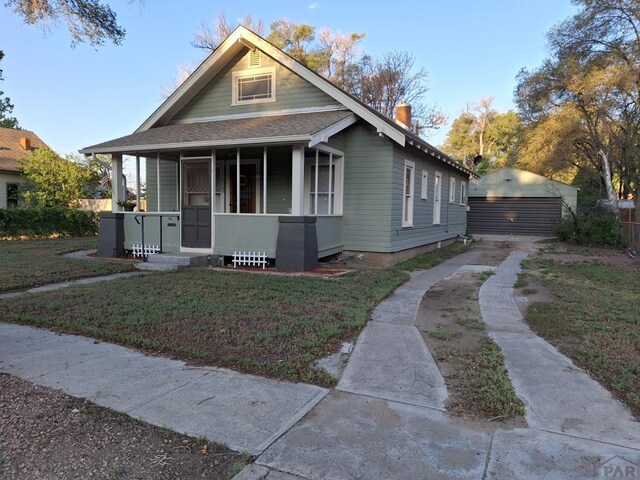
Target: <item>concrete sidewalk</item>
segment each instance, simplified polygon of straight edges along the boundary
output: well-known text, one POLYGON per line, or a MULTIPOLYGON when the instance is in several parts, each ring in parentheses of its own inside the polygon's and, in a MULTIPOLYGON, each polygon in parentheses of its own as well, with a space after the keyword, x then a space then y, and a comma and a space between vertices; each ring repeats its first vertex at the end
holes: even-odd
POLYGON ((192 436, 201 436, 226 444, 232 449, 257 455, 294 424, 329 392, 325 389, 315 386, 282 382, 223 369, 190 367, 181 362, 161 357, 149 356, 130 349, 73 335, 60 335, 41 329, 0 323, 0 371, 12 374, 37 384, 59 389, 73 396, 87 398, 96 403, 150 423, 192 436))

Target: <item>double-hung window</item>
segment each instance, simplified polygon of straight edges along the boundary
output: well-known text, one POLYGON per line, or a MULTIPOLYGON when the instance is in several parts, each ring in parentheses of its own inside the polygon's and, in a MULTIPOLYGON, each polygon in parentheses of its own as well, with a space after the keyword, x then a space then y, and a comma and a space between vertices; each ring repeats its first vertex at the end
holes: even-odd
POLYGON ((404 166, 404 177, 403 200, 403 218, 402 227, 413 227, 413 216, 414 194, 414 179, 415 163, 405 159, 404 166))
POLYGON ((6 202, 7 208, 16 207, 18 206, 19 201, 18 188, 18 184, 14 183, 8 183, 6 186, 6 191, 7 195, 6 202))
POLYGON ((453 178, 450 178, 449 199, 449 203, 455 203, 455 190, 456 188, 455 183, 455 178, 451 177, 453 178))
POLYGON ((428 171, 426 170, 422 170, 421 187, 421 199, 423 200, 427 200, 428 198, 428 171))
POLYGON ((466 205, 466 195, 467 197, 466 188, 466 184, 465 182, 461 182, 460 199, 460 205, 466 205))
POLYGON ((276 76, 275 67, 266 67, 264 68, 255 68, 248 70, 233 72, 232 77, 232 105, 238 105, 269 102, 276 101, 276 76))

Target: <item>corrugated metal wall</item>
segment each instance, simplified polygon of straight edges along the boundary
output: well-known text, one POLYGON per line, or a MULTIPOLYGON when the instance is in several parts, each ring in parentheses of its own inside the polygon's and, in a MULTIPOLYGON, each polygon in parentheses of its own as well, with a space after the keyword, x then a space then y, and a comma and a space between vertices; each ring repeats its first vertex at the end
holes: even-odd
POLYGON ((473 234, 519 234, 552 235, 554 225, 558 223, 561 217, 562 209, 561 198, 557 197, 518 198, 512 197, 469 197, 470 212, 468 214, 468 231, 473 234))

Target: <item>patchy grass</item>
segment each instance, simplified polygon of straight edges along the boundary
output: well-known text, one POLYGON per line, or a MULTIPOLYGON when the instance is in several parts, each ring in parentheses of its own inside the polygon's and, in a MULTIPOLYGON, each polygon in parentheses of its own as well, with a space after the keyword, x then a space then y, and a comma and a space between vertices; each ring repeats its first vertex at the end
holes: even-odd
MULTIPOLYGON (((448 407, 453 413, 483 420, 492 419, 507 420, 515 426, 521 424, 524 413, 524 406, 515 394, 508 375, 500 349, 485 333, 485 325, 481 318, 477 295, 481 284, 478 280, 478 274, 466 271, 465 274, 453 276, 440 282, 427 292, 421 304, 417 324, 443 375, 449 392, 448 407)), ((485 280, 491 275, 483 275, 485 280)))
POLYGON ((277 378, 330 386, 335 380, 314 368, 316 360, 338 350, 342 342, 356 336, 369 317, 370 311, 409 276, 399 268, 364 271, 333 279, 263 275, 213 271, 206 268, 167 272, 93 285, 79 286, 32 296, 17 297, 0 302, 0 315, 4 320, 88 336, 182 359, 199 364, 216 365, 277 378))
POLYGON ((61 282, 87 277, 103 275, 132 270, 132 264, 119 261, 98 259, 94 260, 81 260, 65 258, 62 254, 74 251, 95 248, 96 244, 96 237, 79 237, 36 240, 0 240, 0 291, 8 291, 28 288, 46 284, 61 282))
POLYGON ((592 262, 557 262, 547 259, 527 261, 527 276, 538 279, 553 295, 554 301, 530 304, 526 314, 526 320, 535 331, 555 345, 581 367, 585 369, 631 409, 636 416, 640 417, 640 287, 637 267, 624 267, 592 262))
POLYGON ((476 275, 477 277, 477 285, 480 286, 486 282, 491 276, 495 275, 495 272, 492 270, 486 270, 482 272, 481 272, 476 275))
POLYGON ((456 242, 444 247, 422 255, 417 256, 408 260, 398 266, 403 270, 410 271, 433 268, 448 259, 462 253, 469 248, 462 243, 456 242))
POLYGON ((525 415, 524 405, 517 397, 510 381, 501 350, 492 339, 486 337, 481 340, 479 348, 473 352, 469 352, 460 359, 460 394, 452 402, 453 411, 461 413, 474 412, 493 418, 510 418, 525 415))

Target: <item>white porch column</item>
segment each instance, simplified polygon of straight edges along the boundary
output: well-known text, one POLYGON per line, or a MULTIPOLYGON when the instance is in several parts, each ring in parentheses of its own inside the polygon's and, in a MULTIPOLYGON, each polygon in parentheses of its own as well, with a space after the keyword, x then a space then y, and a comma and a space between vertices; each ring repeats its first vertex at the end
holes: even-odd
POLYGON ((139 213, 141 210, 141 189, 140 182, 141 184, 140 165, 140 156, 136 154, 136 209, 139 213))
POLYGON ((301 216, 304 211, 303 207, 304 201, 304 145, 294 145, 292 155, 292 206, 291 211, 292 215, 301 216))
POLYGON ((123 200, 124 196, 124 191, 122 179, 123 172, 123 168, 122 154, 112 154, 111 159, 112 166, 111 171, 112 197, 112 212, 122 211, 123 207, 119 206, 116 202, 123 200))

